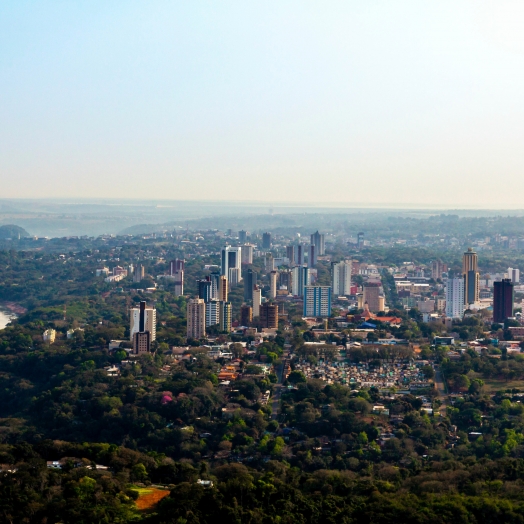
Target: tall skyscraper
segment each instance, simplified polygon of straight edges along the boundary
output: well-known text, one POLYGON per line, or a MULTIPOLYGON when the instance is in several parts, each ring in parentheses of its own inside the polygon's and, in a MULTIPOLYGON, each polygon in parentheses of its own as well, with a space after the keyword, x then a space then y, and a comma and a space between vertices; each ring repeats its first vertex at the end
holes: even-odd
POLYGON ((304 305, 303 314, 307 317, 329 317, 331 314, 331 294, 332 290, 330 286, 305 286, 304 291, 304 305))
POLYGON ((241 306, 241 324, 244 326, 248 326, 252 323, 253 319, 253 308, 250 306, 245 304, 241 306))
POLYGON ((260 313, 261 297, 261 288, 257 285, 253 291, 253 318, 255 318, 259 317, 260 313))
POLYGON ((282 288, 286 288, 291 294, 292 290, 292 270, 281 270, 279 276, 279 287, 282 288))
POLYGON ((141 300, 139 307, 132 308, 130 312, 130 340, 133 341, 135 333, 146 331, 150 333, 150 341, 153 342, 156 338, 156 309, 153 307, 147 307, 146 302, 141 300))
POLYGON ((300 266, 304 265, 305 259, 305 246, 301 244, 298 244, 296 254, 296 261, 295 259, 296 264, 300 266))
POLYGON ((205 328, 206 322, 206 307, 203 299, 197 298, 199 299, 190 299, 187 304, 187 338, 197 340, 206 336, 205 328))
POLYGON ((247 232, 243 230, 241 230, 240 232, 239 230, 238 237, 239 243, 243 244, 246 243, 247 239, 247 232))
POLYGON ((269 275, 270 277, 270 290, 269 295, 270 299, 274 299, 276 298, 277 286, 278 275, 278 271, 271 271, 269 275))
POLYGON ((274 258, 272 254, 273 253, 266 253, 264 257, 264 263, 266 272, 270 272, 270 271, 274 270, 274 258))
POLYGON ((363 232, 359 232, 357 236, 357 247, 359 250, 363 248, 364 246, 364 234, 363 232))
POLYGON ((232 320, 232 305, 230 302, 226 302, 220 301, 219 322, 219 331, 228 333, 231 332, 232 320))
POLYGON ((307 264, 309 268, 313 268, 316 266, 317 260, 317 249, 315 245, 311 244, 308 248, 308 260, 307 264))
POLYGON ((471 247, 467 249, 469 250, 463 254, 464 297, 465 305, 473 304, 479 302, 479 293, 480 289, 479 282, 478 261, 478 257, 471 247))
POLYGON ((184 271, 185 267, 185 260, 180 259, 176 259, 170 262, 170 274, 171 276, 175 276, 176 272, 180 271, 184 271))
POLYGON ((176 259, 170 262, 170 274, 174 279, 175 287, 174 292, 175 296, 180 296, 184 294, 184 277, 185 261, 180 259, 176 259))
POLYGON ((379 284, 367 283, 363 285, 363 294, 364 310, 367 303, 368 310, 375 313, 377 312, 384 311, 384 297, 381 293, 381 287, 379 284))
POLYGON ((295 264, 296 256, 296 247, 295 245, 291 245, 286 247, 286 256, 289 260, 289 265, 292 266, 295 264))
POLYGON ((143 265, 142 264, 138 264, 134 269, 133 276, 133 282, 137 283, 142 281, 145 277, 145 269, 143 265))
POLYGON ((304 287, 310 285, 310 273, 309 268, 302 266, 297 266, 292 269, 292 286, 291 293, 295 296, 303 296, 304 292, 304 287))
POLYGON ((276 329, 278 328, 278 305, 267 302, 260 306, 260 323, 263 328, 276 329))
POLYGON ((512 283, 517 284, 520 282, 520 273, 519 269, 513 268, 508 268, 508 277, 511 281, 512 283))
POLYGON ((253 299, 253 292, 254 288, 257 283, 257 273, 253 270, 249 268, 245 274, 244 285, 244 300, 249 301, 253 299))
POLYGON ((508 318, 513 317, 514 293, 514 285, 510 279, 502 279, 504 280, 494 282, 493 309, 493 321, 496 323, 503 323, 508 318))
POLYGON ((214 299, 219 299, 219 295, 220 281, 221 276, 219 271, 213 271, 208 277, 211 281, 211 298, 214 299))
POLYGON ((262 249, 271 249, 271 233, 267 232, 264 232, 262 236, 262 249))
POLYGON ((439 258, 438 260, 434 260, 432 263, 432 271, 431 275, 434 280, 437 280, 442 278, 442 276, 443 272, 447 272, 447 265, 443 263, 439 258))
POLYGON ((317 256, 321 256, 325 255, 325 239, 324 234, 320 234, 318 231, 313 234, 311 234, 311 245, 314 245, 317 256))
POLYGON ((464 295, 464 278, 448 278, 446 288, 446 316, 450 318, 462 318, 464 313, 465 306, 464 295))
POLYGON ((131 309, 131 327, 130 325, 131 338, 133 342, 133 350, 135 354, 141 354, 150 352, 151 344, 156 338, 156 310, 153 308, 146 308, 146 301, 141 301, 139 307, 131 309))
POLYGON ((228 281, 226 277, 222 275, 219 280, 218 294, 218 298, 220 301, 227 302, 228 298, 228 281))
POLYGON ((241 247, 235 247, 227 246, 222 249, 221 258, 221 275, 226 276, 228 279, 230 286, 234 286, 240 282, 242 278, 241 273, 241 247))
POLYGON ((216 299, 211 299, 210 301, 205 303, 205 327, 207 328, 211 326, 219 325, 220 306, 220 302, 216 299))
POLYGON ((252 264, 253 262, 253 252, 254 246, 251 244, 243 244, 241 247, 241 263, 244 264, 252 264))
POLYGON ((336 263, 332 263, 332 291, 335 296, 344 295, 351 295, 351 284, 352 264, 350 260, 346 260, 336 263))
POLYGON ((213 297, 212 296, 212 283, 210 277, 205 278, 207 279, 199 280, 197 281, 198 289, 198 294, 199 298, 203 299, 206 303, 210 301, 213 297))

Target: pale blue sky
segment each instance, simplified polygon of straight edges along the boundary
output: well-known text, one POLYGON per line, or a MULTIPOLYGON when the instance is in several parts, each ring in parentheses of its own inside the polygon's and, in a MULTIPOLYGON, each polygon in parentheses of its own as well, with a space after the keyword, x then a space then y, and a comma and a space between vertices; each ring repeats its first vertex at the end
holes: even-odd
POLYGON ((353 1, 140 1, 35 1, 7 0, 0 3, 0 192, 3 197, 105 197, 328 202, 358 205, 439 205, 445 207, 523 207, 524 141, 524 4, 523 0, 353 1))

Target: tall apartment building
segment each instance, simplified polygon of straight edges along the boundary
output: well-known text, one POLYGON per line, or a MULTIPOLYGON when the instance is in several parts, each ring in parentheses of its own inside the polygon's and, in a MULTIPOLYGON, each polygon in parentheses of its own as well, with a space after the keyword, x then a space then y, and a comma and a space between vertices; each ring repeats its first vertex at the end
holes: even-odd
POLYGON ((219 325, 220 306, 220 302, 216 299, 212 299, 205 303, 205 327, 207 328, 211 326, 219 325))
POLYGON ((260 306, 260 324, 262 328, 277 329, 278 327, 278 305, 267 302, 260 306))
POLYGON ((247 242, 247 232, 244 230, 242 230, 238 232, 238 239, 240 244, 243 244, 247 242))
POLYGON ((332 290, 330 286, 305 286, 304 291, 304 305, 303 314, 307 317, 329 317, 331 314, 331 294, 332 290))
POLYGON ((517 284, 520 282, 520 273, 519 269, 513 268, 508 268, 508 279, 510 279, 512 283, 517 284))
POLYGON ((207 303, 213 298, 212 293, 212 284, 211 279, 209 276, 201 280, 197 280, 198 292, 198 297, 202 299, 207 303))
POLYGON ((508 318, 513 317, 514 295, 514 285, 511 279, 502 279, 504 280, 494 282, 493 307, 493 321, 496 323, 503 323, 508 318))
POLYGON ((185 269, 185 260, 181 259, 176 259, 170 262, 170 275, 173 276, 179 271, 184 271, 185 269))
POLYGON ((320 234, 318 231, 313 234, 311 234, 310 243, 315 246, 315 249, 317 256, 321 256, 325 255, 325 239, 324 234, 320 234))
POLYGON ((219 299, 219 294, 220 282, 221 276, 219 271, 212 271, 208 278, 210 279, 211 283, 211 298, 214 299, 219 299))
POLYGON ((242 326, 249 326, 253 321, 253 308, 250 306, 245 304, 241 306, 241 322, 242 326))
POLYGON ((151 344, 156 338, 156 310, 153 308, 147 308, 145 301, 141 301, 139 307, 131 309, 131 322, 130 326, 131 338, 133 342, 133 350, 134 354, 140 354, 150 352, 151 344))
POLYGON ((302 244, 298 244, 296 247, 296 256, 295 263, 300 266, 304 265, 305 261, 305 246, 302 244))
POLYGON ((462 318, 465 310, 464 291, 464 278, 448 278, 446 288, 446 316, 450 318, 462 318))
POLYGON ((434 260, 432 263, 431 277, 435 280, 442 279, 443 272, 447 272, 447 265, 443 263, 439 258, 438 260, 434 260))
POLYGON ((292 286, 291 293, 295 296, 303 296, 304 292, 304 287, 310 285, 310 272, 309 268, 302 266, 297 266, 292 269, 292 286))
POLYGON ((357 248, 360 250, 364 247, 365 243, 364 237, 364 233, 363 232, 359 232, 357 236, 357 248))
POLYGON ((175 288, 174 291, 175 296, 180 296, 184 294, 184 277, 185 261, 180 259, 176 259, 170 262, 170 274, 174 279, 175 288))
POLYGON ((206 325, 206 308, 204 300, 200 298, 190 299, 187 304, 187 338, 196 340, 205 337, 206 333, 205 329, 206 325))
POLYGON ((279 288, 286 288, 291 294, 292 290, 292 270, 284 270, 279 272, 279 288))
POLYGON ((227 302, 228 298, 228 291, 229 287, 227 278, 225 276, 221 275, 219 279, 218 294, 218 300, 222 301, 227 302))
POLYGON ((227 278, 230 286, 233 286, 237 284, 242 280, 241 271, 241 247, 235 247, 227 246, 222 249, 221 256, 221 275, 227 278))
POLYGON ((253 262, 253 254, 254 246, 251 244, 244 244, 242 245, 241 246, 241 263, 244 264, 252 264, 253 262))
POLYGON ((313 268, 316 266, 317 262, 317 249, 315 245, 312 244, 308 246, 308 260, 307 264, 309 268, 313 268))
POLYGON ((332 264, 332 291, 334 296, 347 295, 351 295, 351 286, 352 264, 350 260, 347 260, 332 264))
POLYGON ((464 297, 464 301, 465 305, 478 303, 480 298, 479 293, 480 287, 479 282, 478 259, 477 253, 471 248, 468 248, 468 251, 464 253, 463 258, 464 297))
POLYGON ((278 271, 273 270, 275 271, 271 271, 269 275, 270 279, 270 287, 269 298, 271 299, 275 299, 276 297, 277 291, 278 271))
POLYGON ((287 257, 289 261, 289 265, 291 266, 295 265, 296 255, 296 247, 295 245, 291 245, 286 247, 286 257, 287 257))
POLYGON ((264 232, 262 236, 262 249, 271 249, 271 233, 267 232, 264 232))
POLYGON ((253 269, 248 269, 245 274, 244 283, 244 300, 249 301, 253 299, 253 290, 257 283, 257 274, 253 269))
POLYGON ((134 269, 133 276, 133 282, 137 283, 142 281, 145 277, 145 269, 143 265, 142 264, 138 264, 134 269))
POLYGON ((219 330, 222 332, 227 332, 227 333, 231 332, 232 322, 232 304, 229 302, 225 302, 221 301, 219 311, 219 330))
POLYGON ((255 286, 255 288, 253 291, 253 318, 256 318, 260 316, 261 294, 261 289, 259 286, 255 286))
POLYGON ((133 341, 134 334, 141 331, 148 331, 150 334, 150 341, 153 342, 156 338, 156 309, 153 307, 147 307, 146 302, 141 301, 139 307, 135 307, 130 310, 130 340, 133 341), (141 316, 143 311, 143 317, 141 316), (141 323, 143 319, 143 324, 141 323))
POLYGON ((384 297, 381 291, 381 286, 378 284, 366 283, 363 287, 363 296, 364 310, 367 303, 368 310, 374 313, 384 311, 385 305, 384 297))

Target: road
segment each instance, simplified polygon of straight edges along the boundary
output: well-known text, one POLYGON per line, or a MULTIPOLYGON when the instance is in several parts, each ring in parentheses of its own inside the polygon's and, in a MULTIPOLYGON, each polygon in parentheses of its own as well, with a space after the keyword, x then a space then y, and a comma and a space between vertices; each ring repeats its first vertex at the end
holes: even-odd
POLYGON ((438 393, 441 404, 439 411, 440 415, 444 417, 446 416, 446 410, 449 403, 448 392, 447 394, 446 386, 444 381, 443 376, 439 368, 436 368, 435 371, 435 378, 434 378, 438 393))

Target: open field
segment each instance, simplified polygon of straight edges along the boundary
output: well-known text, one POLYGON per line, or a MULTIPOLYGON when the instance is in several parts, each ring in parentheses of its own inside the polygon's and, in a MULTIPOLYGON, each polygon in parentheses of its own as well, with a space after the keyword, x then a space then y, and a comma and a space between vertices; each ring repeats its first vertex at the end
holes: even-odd
POLYGON ((143 488, 137 487, 133 487, 132 489, 138 492, 139 496, 136 501, 136 505, 139 510, 148 510, 153 508, 156 504, 170 493, 169 490, 165 490, 152 487, 143 488))

